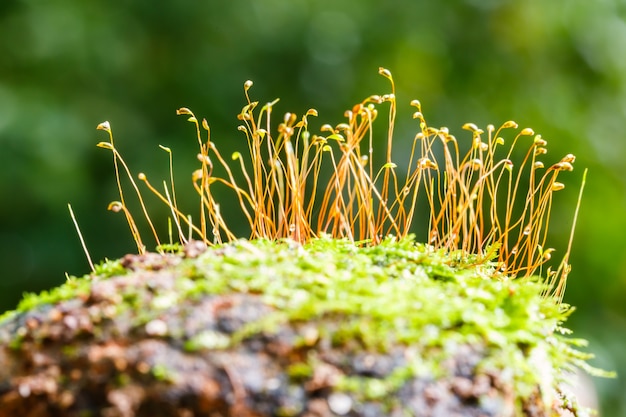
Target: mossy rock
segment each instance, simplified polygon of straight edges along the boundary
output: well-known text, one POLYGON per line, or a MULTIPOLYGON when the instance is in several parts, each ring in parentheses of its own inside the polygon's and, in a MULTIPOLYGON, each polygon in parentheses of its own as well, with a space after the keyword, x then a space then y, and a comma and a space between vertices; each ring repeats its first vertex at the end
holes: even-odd
POLYGON ((514 279, 498 273, 489 262, 429 248, 410 239, 388 239, 375 246, 322 237, 301 245, 291 241, 241 240, 208 248, 196 241, 174 253, 132 255, 100 265, 92 275, 71 279, 51 292, 26 296, 16 311, 6 313, 0 320, 0 417, 19 416, 186 416, 529 416, 586 416, 560 388, 570 371, 584 360, 560 327, 571 309, 542 294, 542 285, 533 279, 514 279))

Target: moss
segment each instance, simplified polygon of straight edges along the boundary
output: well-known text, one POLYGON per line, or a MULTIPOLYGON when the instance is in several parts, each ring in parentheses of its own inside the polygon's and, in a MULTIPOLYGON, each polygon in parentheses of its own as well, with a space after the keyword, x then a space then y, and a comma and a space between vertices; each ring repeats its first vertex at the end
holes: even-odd
MULTIPOLYGON (((512 387, 518 406, 538 392, 547 395, 543 403, 548 405, 567 371, 577 367, 589 368, 585 361, 590 356, 576 349, 582 341, 569 338, 562 326, 572 309, 550 297, 542 297, 544 286, 538 278, 516 279, 503 274, 489 262, 475 263, 473 259, 420 244, 410 237, 398 240, 390 237, 373 246, 327 237, 300 244, 290 240, 239 240, 211 247, 194 259, 172 254, 180 261, 168 263, 162 272, 176 276, 167 289, 149 281, 144 285, 119 285, 107 301, 114 310, 107 313, 110 318, 131 334, 139 335, 146 331, 149 336, 169 340, 185 352, 226 351, 256 337, 266 338, 287 328, 296 330, 291 342, 294 352, 303 352, 301 357, 291 357, 285 375, 295 387, 311 379, 320 362, 315 352, 318 346, 330 346, 352 358, 365 356, 390 358, 398 348, 416 352, 379 375, 375 371, 340 375, 334 384, 336 390, 348 393, 356 401, 378 403, 384 409, 394 409, 398 400, 395 395, 409 380, 447 378, 450 367, 440 366, 455 356, 461 347, 470 347, 479 360, 471 366, 475 375, 497 375, 502 386, 512 387), (217 329, 184 330, 187 311, 208 297, 241 293, 257 296, 269 310, 229 332, 217 329)), ((104 285, 111 277, 106 274, 72 279, 52 291, 28 296, 13 315, 45 313, 63 300, 90 298, 91 286, 104 285)), ((30 343, 44 344, 47 334, 32 335, 28 329, 12 333, 13 340, 3 340, 16 350, 27 333, 30 343)), ((168 382, 177 373, 157 362, 149 369, 157 381, 168 382)), ((112 331, 95 328, 92 333, 99 341, 110 337, 112 331)), ((161 272, 148 269, 137 274, 149 272, 155 281, 161 272)))
POLYGON ((127 271, 121 264, 120 260, 106 260, 96 265, 95 266, 94 273, 95 275, 103 278, 108 277, 122 275, 126 273, 127 271))
POLYGON ((230 344, 230 338, 222 333, 209 330, 205 330, 195 335, 184 343, 184 348, 186 351, 211 350, 222 349, 227 348, 230 344))
POLYGON ((43 291, 39 293, 25 293, 15 310, 9 310, 0 315, 0 323, 1 323, 18 313, 29 311, 41 305, 49 305, 57 303, 61 301, 79 297, 87 297, 91 286, 90 279, 102 279, 113 276, 123 275, 128 272, 121 264, 119 260, 106 260, 95 266, 95 270, 92 274, 79 277, 69 276, 64 284, 55 287, 48 291, 43 291))
MULTIPOLYGON (((559 383, 564 371, 577 366, 588 368, 584 361, 590 356, 571 348, 577 342, 556 332, 571 312, 571 307, 542 296, 544 288, 539 279, 516 280, 498 273, 493 265, 482 263, 476 266, 471 258, 465 259, 458 254, 436 251, 409 238, 397 241, 389 237, 379 245, 360 247, 345 240, 329 239, 313 239, 302 247, 287 240, 277 243, 260 240, 254 242, 236 241, 217 258, 211 249, 197 261, 198 267, 215 287, 262 294, 264 301, 277 309, 275 313, 246 327, 232 338, 238 340, 259 332, 272 332, 282 321, 311 322, 325 316, 337 316, 338 327, 332 332, 332 344, 351 348, 355 343, 366 352, 385 352, 398 345, 409 345, 432 352, 428 363, 421 357, 406 367, 398 369, 385 379, 353 377, 341 381, 341 386, 371 400, 384 398, 416 374, 438 375, 438 365, 454 347, 465 344, 482 346, 499 354, 486 358, 479 366, 481 372, 510 369, 510 380, 518 396, 529 396, 539 385, 549 392, 550 385, 559 383)), ((293 369, 308 369, 315 366, 312 362, 293 369)))
MULTIPOLYGON (((536 386, 545 383, 540 378, 546 366, 551 366, 557 379, 558 371, 579 364, 583 357, 570 348, 568 339, 555 332, 570 312, 569 306, 541 296, 543 287, 539 280, 515 280, 500 274, 487 264, 476 265, 453 254, 433 250, 408 238, 400 241, 389 238, 379 245, 360 247, 345 240, 329 239, 313 239, 302 247, 287 240, 279 242, 259 241, 238 241, 219 249, 223 256, 215 256, 215 250, 210 249, 194 263, 212 287, 227 291, 261 293, 265 302, 277 308, 274 314, 241 329, 232 339, 239 340, 259 332, 272 332, 281 322, 290 321, 314 322, 317 318, 336 315, 338 326, 333 332, 332 343, 341 346, 357 344, 367 351, 384 352, 398 344, 423 347, 442 354, 432 356, 430 364, 416 363, 394 374, 389 381, 345 381, 345 388, 358 386, 369 397, 382 397, 399 385, 398 379, 412 374, 419 369, 436 373, 436 363, 445 356, 445 350, 455 344, 483 345, 502 353, 483 362, 482 368, 513 368, 512 381, 518 393, 528 395, 536 386)), ((191 294, 200 289, 190 288, 191 294)))
MULTIPOLYGON (((432 250, 409 239, 399 241, 390 238, 378 245, 360 247, 345 240, 315 239, 302 246, 289 241, 237 241, 223 248, 212 248, 191 262, 203 278, 180 276, 179 286, 187 294, 169 293, 156 295, 144 306, 141 289, 129 288, 122 295, 123 303, 140 314, 134 318, 143 324, 188 296, 200 293, 247 292, 261 294, 265 303, 276 308, 275 312, 258 322, 253 323, 232 336, 235 341, 260 332, 270 332, 283 321, 311 321, 324 316, 342 316, 333 334, 332 343, 341 346, 357 343, 368 351, 386 351, 397 344, 445 349, 448 344, 482 344, 503 351, 498 357, 490 358, 484 367, 510 367, 517 370, 513 378, 518 392, 527 393, 542 382, 538 378, 545 363, 535 363, 533 353, 539 349, 556 370, 571 365, 575 360, 565 338, 553 332, 566 318, 570 308, 541 296, 542 288, 540 282, 513 280, 484 265, 476 266, 452 254, 432 250), (223 255, 214 256, 219 249, 223 255)), ((51 291, 25 297, 17 310, 25 311, 39 305, 87 295, 90 282, 83 278, 71 280, 51 291)), ((203 332, 184 343, 187 350, 225 348, 229 343, 224 334, 209 334, 203 332)), ((365 391, 375 397, 387 390, 373 382, 365 391)))
POLYGON ((157 381, 170 382, 174 380, 177 376, 175 372, 162 364, 156 364, 151 368, 151 372, 157 381))

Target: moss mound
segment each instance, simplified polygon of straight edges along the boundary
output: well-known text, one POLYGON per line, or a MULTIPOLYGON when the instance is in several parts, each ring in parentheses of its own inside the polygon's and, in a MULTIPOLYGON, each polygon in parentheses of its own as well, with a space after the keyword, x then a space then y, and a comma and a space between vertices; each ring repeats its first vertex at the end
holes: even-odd
POLYGON ((574 366, 584 366, 585 355, 572 348, 578 341, 564 337, 561 325, 571 310, 551 298, 542 297, 543 285, 530 279, 513 279, 498 273, 492 264, 415 243, 412 239, 388 239, 375 246, 322 237, 302 245, 292 241, 240 240, 208 248, 196 241, 173 253, 133 255, 100 265, 92 275, 73 279, 48 293, 26 296, 18 308, 0 318, 0 417, 9 416, 369 416, 520 416, 585 415, 561 392, 560 385, 574 366))

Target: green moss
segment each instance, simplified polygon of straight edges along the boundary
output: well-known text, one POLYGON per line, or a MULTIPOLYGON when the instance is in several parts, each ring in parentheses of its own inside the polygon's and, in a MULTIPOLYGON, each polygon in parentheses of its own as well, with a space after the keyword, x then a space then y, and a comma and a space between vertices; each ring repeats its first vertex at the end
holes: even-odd
POLYGON ((420 374, 423 370, 409 366, 396 369, 386 379, 371 378, 359 376, 357 377, 342 377, 338 383, 338 388, 343 391, 351 392, 357 395, 361 400, 370 401, 382 401, 393 392, 402 387, 405 382, 416 374, 420 374))
POLYGON ((184 343, 184 349, 187 351, 209 350, 224 349, 230 345, 230 338, 222 333, 209 330, 205 330, 193 336, 184 343))
POLYGON ((183 246, 179 243, 163 243, 165 244, 158 245, 156 249, 157 253, 181 254, 183 250, 183 246))
MULTIPOLYGON (((517 392, 528 394, 539 384, 547 366, 552 368, 552 378, 558 379, 558 370, 581 366, 588 368, 584 361, 589 357, 571 347, 572 341, 558 332, 571 310, 569 306, 541 296, 544 288, 539 279, 517 280, 498 274, 494 266, 484 260, 477 265, 474 258, 465 258, 459 253, 436 251, 409 238, 398 241, 389 238, 377 246, 359 246, 344 240, 323 238, 314 239, 302 246, 289 241, 236 241, 220 249, 220 257, 211 248, 198 259, 193 261, 202 279, 188 289, 190 295, 199 291, 220 292, 234 291, 260 294, 266 303, 276 308, 275 312, 246 326, 232 336, 233 343, 259 332, 273 332, 281 323, 310 321, 336 315, 338 326, 332 333, 332 343, 336 346, 360 345, 364 350, 383 352, 398 344, 416 346, 441 352, 439 359, 435 353, 430 364, 416 363, 398 371, 388 380, 347 379, 343 385, 369 397, 385 396, 409 376, 420 372, 436 373, 436 362, 445 356, 447 347, 453 344, 479 344, 502 352, 485 360, 481 366, 483 370, 512 368, 511 381, 517 392)), ((304 364, 302 369, 309 369, 313 364, 304 364)))
POLYGON ((102 278, 114 276, 124 275, 127 271, 121 264, 120 260, 106 260, 94 266, 94 274, 102 278))
POLYGON ((43 291, 40 293, 25 293, 22 299, 15 310, 7 311, 0 316, 0 323, 12 317, 17 313, 22 312, 29 311, 41 305, 52 304, 79 296, 88 294, 90 285, 89 280, 85 278, 76 278, 72 277, 63 284, 48 291, 43 291))
POLYGON ((151 372, 155 379, 159 381, 166 382, 173 381, 176 377, 175 372, 162 364, 156 364, 151 368, 151 372))
MULTIPOLYGON (((347 376, 339 380, 337 387, 365 400, 378 400, 388 397, 412 377, 438 377, 443 371, 439 366, 459 345, 478 346, 486 353, 476 372, 504 374, 519 397, 526 398, 539 385, 544 393, 556 387, 565 370, 581 367, 594 372, 585 362, 591 356, 576 349, 584 342, 569 338, 562 324, 573 309, 549 297, 542 297, 544 286, 539 279, 516 279, 502 274, 488 261, 464 256, 459 252, 447 253, 416 242, 411 237, 398 240, 391 237, 377 245, 355 244, 346 240, 322 237, 313 239, 302 245, 289 240, 240 240, 210 248, 196 258, 185 259, 175 267, 175 291, 154 295, 149 288, 129 285, 121 289, 117 320, 130 321, 130 328, 136 328, 167 313, 169 309, 210 294, 249 293, 258 295, 273 310, 229 335, 213 330, 185 336, 175 328, 161 337, 171 338, 182 337, 182 346, 187 351, 226 349, 258 333, 271 334, 287 323, 297 327, 305 323, 313 333, 300 335, 295 344, 304 348, 313 347, 318 340, 327 339, 334 346, 348 352, 385 353, 398 346, 410 346, 423 354, 391 372, 386 378, 347 376)), ((28 294, 12 314, 75 297, 89 297, 91 278, 72 278, 58 288, 36 295, 28 294)), ((309 377, 315 368, 315 355, 308 355, 304 360, 289 365, 288 374, 294 383, 309 377)), ((99 271, 98 280, 107 279, 112 271, 127 272, 113 263, 99 271)), ((169 378, 166 370, 153 368, 155 378, 169 378)), ((11 345, 17 348, 21 336, 17 333, 11 345)))
POLYGON ((313 375, 313 367, 307 363, 299 362, 292 364, 288 367, 287 372, 289 376, 292 381, 298 381, 298 382, 306 380, 313 375))
POLYGON ((68 276, 66 282, 48 291, 43 291, 39 293, 25 293, 15 310, 9 310, 0 315, 0 323, 1 323, 18 313, 32 310, 38 306, 47 305, 51 305, 66 300, 78 297, 85 297, 90 293, 91 280, 95 278, 104 279, 109 277, 123 275, 127 273, 126 269, 122 266, 120 260, 106 260, 95 266, 95 270, 92 274, 81 277, 68 276))

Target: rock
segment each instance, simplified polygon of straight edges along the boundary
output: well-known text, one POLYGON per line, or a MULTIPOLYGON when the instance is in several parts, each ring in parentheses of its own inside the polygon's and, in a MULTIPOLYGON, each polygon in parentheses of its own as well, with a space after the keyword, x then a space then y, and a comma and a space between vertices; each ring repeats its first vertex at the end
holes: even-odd
MULTIPOLYGON (((511 281, 486 279, 484 288, 469 266, 451 268, 424 247, 404 242, 414 256, 399 258, 385 254, 383 244, 376 252, 344 242, 338 245, 337 254, 329 254, 322 244, 303 247, 290 243, 240 242, 212 249, 193 245, 177 254, 126 255, 120 262, 105 264, 91 276, 73 279, 49 293, 36 296, 0 321, 0 417, 99 416, 107 417, 276 416, 328 417, 333 416, 367 417, 400 416, 448 417, 585 415, 582 411, 561 401, 558 383, 545 385, 534 378, 530 351, 544 348, 542 340, 553 337, 554 313, 535 288, 511 281), (458 283, 440 279, 442 268, 461 277, 458 283), (439 288, 444 296, 438 302, 428 302, 439 288), (535 310, 544 317, 545 324, 533 323, 535 310), (537 291, 532 303, 514 297, 531 297, 537 291), (507 362, 509 357, 519 358, 518 364, 507 362), (457 300, 450 291, 465 295, 457 300), (403 302, 410 310, 399 309, 403 302)), ((561 364, 549 349, 547 372, 559 373, 561 364)))

